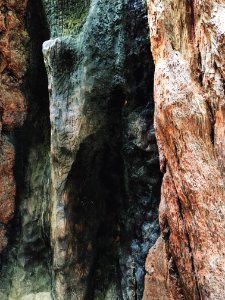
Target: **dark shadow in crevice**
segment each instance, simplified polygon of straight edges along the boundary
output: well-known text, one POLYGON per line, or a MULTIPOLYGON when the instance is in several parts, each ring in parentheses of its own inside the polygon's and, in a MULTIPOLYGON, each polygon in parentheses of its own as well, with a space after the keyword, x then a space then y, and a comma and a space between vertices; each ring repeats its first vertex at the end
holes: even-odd
POLYGON ((126 57, 125 62, 126 92, 126 104, 123 110, 123 154, 125 170, 124 179, 126 190, 127 208, 120 211, 120 219, 123 225, 120 261, 123 276, 121 285, 124 299, 131 297, 138 300, 142 299, 144 289, 145 261, 149 250, 155 243, 159 235, 158 209, 160 200, 160 195, 162 176, 160 172, 158 152, 153 123, 154 123, 154 105, 153 96, 154 74, 155 69, 150 47, 150 36, 148 24, 147 11, 146 3, 140 0, 129 0, 125 6, 125 15, 124 22, 126 38, 125 39, 126 57))
POLYGON ((103 113, 107 114, 105 126, 97 130, 97 132, 87 137, 81 144, 65 186, 65 192, 68 203, 65 211, 68 222, 69 244, 72 250, 68 252, 73 253, 67 260, 73 269, 80 270, 85 274, 83 278, 79 277, 78 273, 73 274, 72 279, 68 278, 67 282, 68 286, 68 293, 71 294, 71 289, 80 290, 84 290, 84 299, 88 300, 95 299, 103 299, 110 285, 116 282, 118 291, 120 293, 119 287, 120 283, 118 271, 118 263, 119 223, 118 216, 125 197, 123 182, 123 161, 121 153, 122 144, 121 112, 124 98, 123 91, 119 87, 114 89, 108 100, 108 105, 103 113))

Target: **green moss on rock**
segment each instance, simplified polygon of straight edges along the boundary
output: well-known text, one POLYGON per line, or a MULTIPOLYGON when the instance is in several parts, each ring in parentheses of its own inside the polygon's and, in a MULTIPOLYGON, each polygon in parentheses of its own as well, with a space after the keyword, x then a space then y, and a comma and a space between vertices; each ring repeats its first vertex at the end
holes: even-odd
POLYGON ((43 0, 49 25, 51 32, 52 37, 58 36, 69 35, 78 33, 85 22, 90 6, 90 0, 82 1, 84 0, 78 1, 57 1, 53 0, 49 1, 47 0, 43 0))

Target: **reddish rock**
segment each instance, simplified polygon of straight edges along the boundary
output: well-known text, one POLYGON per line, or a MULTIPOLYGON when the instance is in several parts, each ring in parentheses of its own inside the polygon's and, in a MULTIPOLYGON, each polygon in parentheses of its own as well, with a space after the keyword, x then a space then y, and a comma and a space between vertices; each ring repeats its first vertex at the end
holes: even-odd
POLYGON ((146 264, 147 275, 146 275, 144 299, 187 299, 191 300, 200 299, 206 299, 221 300, 225 299, 225 200, 224 176, 225 136, 224 109, 225 100, 224 87, 225 74, 224 69, 225 21, 225 6, 223 1, 188 1, 153 0, 148 2, 150 22, 152 51, 156 67, 155 76, 155 126, 160 154, 161 170, 165 172, 162 189, 162 196, 160 208, 160 216, 161 236, 154 249, 150 250, 146 264))
POLYGON ((4 226, 1 225, 0 228, 0 252, 7 246, 6 231, 4 227, 4 226))
POLYGON ((12 219, 14 212, 14 200, 16 192, 16 188, 13 173, 13 169, 15 157, 15 153, 13 145, 10 142, 8 138, 9 131, 12 131, 14 128, 22 125, 25 117, 25 108, 24 97, 22 94, 20 89, 26 69, 26 54, 25 47, 27 40, 27 35, 24 28, 24 17, 27 1, 15 1, 10 0, 6 1, 0 1, 0 30, 1 34, 0 41, 0 54, 1 58, 0 65, 0 76, 1 80, 0 87, 0 175, 1 173, 0 182, 0 252, 7 246, 7 240, 5 236, 6 231, 3 224, 7 224, 12 219))

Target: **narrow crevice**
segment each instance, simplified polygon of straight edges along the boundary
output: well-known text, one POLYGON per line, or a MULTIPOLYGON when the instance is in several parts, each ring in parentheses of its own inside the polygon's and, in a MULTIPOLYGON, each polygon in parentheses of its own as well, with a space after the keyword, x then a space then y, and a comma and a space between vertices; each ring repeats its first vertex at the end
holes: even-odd
POLYGON ((195 30, 195 0, 185 0, 186 10, 186 22, 188 31, 189 39, 192 42, 194 40, 195 30))
POLYGON ((214 145, 215 141, 215 118, 212 106, 211 105, 207 100, 206 102, 205 102, 209 112, 209 117, 211 122, 211 126, 210 137, 212 145, 214 145))
POLYGON ((150 49, 149 33, 146 4, 139 0, 134 1, 128 1, 124 8, 125 14, 125 63, 126 93, 126 104, 123 109, 123 140, 124 180, 126 195, 126 208, 120 210, 120 219, 122 220, 123 228, 122 234, 123 242, 120 247, 120 266, 122 270, 122 281, 121 288, 123 295, 123 299, 142 299, 143 295, 145 270, 145 261, 149 250, 155 243, 159 235, 158 210, 162 180, 162 176, 160 172, 158 152, 153 124, 154 114, 153 86, 154 82, 154 65, 150 49))

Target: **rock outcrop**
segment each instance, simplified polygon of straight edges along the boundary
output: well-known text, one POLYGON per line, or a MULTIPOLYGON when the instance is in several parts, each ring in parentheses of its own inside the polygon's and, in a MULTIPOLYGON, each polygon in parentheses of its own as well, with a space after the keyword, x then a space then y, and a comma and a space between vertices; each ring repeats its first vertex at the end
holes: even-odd
POLYGON ((0 66, 0 74, 1 78, 0 87, 0 159, 0 175, 1 173, 0 182, 0 253, 7 245, 7 229, 6 225, 10 222, 14 214, 16 189, 13 172, 13 168, 15 159, 15 149, 13 143, 13 137, 12 130, 23 125, 25 114, 25 103, 21 88, 26 69, 27 64, 25 46, 28 40, 28 36, 25 30, 24 18, 27 2, 22 0, 20 1, 1 1, 0 6, 0 53, 1 57, 0 66))
MULTIPOLYGON (((73 300, 127 299, 131 300, 142 299, 144 286, 145 262, 148 251, 154 244, 159 235, 158 214, 161 180, 157 147, 153 125, 154 106, 152 97, 154 66, 150 51, 146 4, 141 0, 117 1, 95 0, 89 1, 29 0, 25 11, 19 6, 19 2, 7 0, 5 6, 13 5, 20 21, 12 38, 21 43, 20 51, 12 44, 16 54, 21 53, 26 62, 18 57, 20 65, 12 67, 19 72, 19 81, 26 100, 26 105, 18 107, 13 120, 19 124, 10 125, 13 114, 4 115, 3 136, 8 138, 16 151, 8 165, 13 188, 12 204, 16 194, 15 215, 7 231, 9 240, 7 248, 4 227, 2 233, 2 244, 5 248, 1 255, 0 300, 53 299, 73 300), (25 23, 30 42, 26 43, 27 35, 23 30, 25 23), (15 194, 15 180, 18 187, 15 194)), ((0 208, 0 223, 9 218, 0 208)), ((20 97, 10 88, 9 95, 20 101, 20 97)), ((11 185, 3 183, 2 187, 7 188, 11 185)), ((10 76, 15 77, 11 71, 6 71, 10 76)), ((10 208, 10 219, 13 214, 10 208)))
POLYGON ((225 298, 224 268, 225 256, 225 215, 224 162, 224 100, 224 78, 225 5, 224 1, 187 1, 153 0, 148 2, 151 37, 151 46, 155 64, 155 127, 159 150, 161 171, 165 172, 162 187, 162 195, 160 207, 160 220, 161 236, 154 247, 150 250, 146 264, 147 275, 145 281, 145 290, 144 299, 191 299, 214 299, 221 300, 225 298))
POLYGON ((153 108, 150 96, 154 68, 151 64, 145 8, 142 1, 128 1, 126 5, 123 0, 111 1, 77 1, 76 5, 67 1, 43 1, 52 39, 43 43, 43 50, 48 76, 50 99, 51 137, 51 180, 52 184, 51 239, 53 254, 53 268, 55 275, 55 292, 58 299, 141 299, 143 294, 144 264, 147 252, 158 236, 157 207, 159 196, 160 178, 156 143, 152 124, 153 108))
POLYGON ((225 2, 221 0, 148 0, 149 22, 148 26, 146 2, 140 0, 69 0, 0 0, 0 210, 0 300, 29 300, 33 299, 82 300, 225 300, 225 208, 224 165, 225 147, 224 115, 225 99, 225 67, 224 63, 225 25, 225 2), (151 56, 149 34, 151 37, 151 56))

